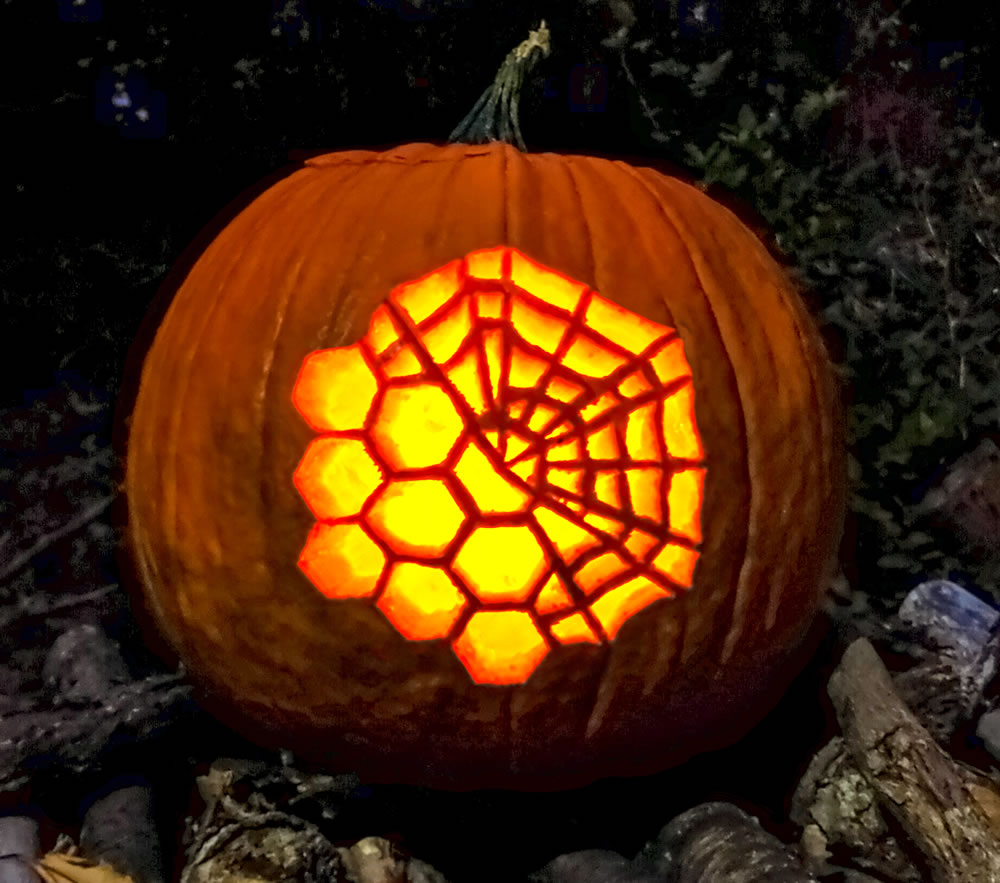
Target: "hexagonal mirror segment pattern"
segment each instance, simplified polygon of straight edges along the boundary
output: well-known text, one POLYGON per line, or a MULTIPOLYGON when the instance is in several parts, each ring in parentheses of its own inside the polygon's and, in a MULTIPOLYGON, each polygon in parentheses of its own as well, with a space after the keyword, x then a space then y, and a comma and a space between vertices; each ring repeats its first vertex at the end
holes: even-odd
POLYGON ((317 521, 306 540, 298 565, 325 596, 372 603, 410 640, 447 640, 474 681, 495 684, 524 683, 555 647, 580 643, 606 648, 629 618, 654 603, 675 598, 691 587, 702 541, 701 514, 706 468, 696 421, 690 368, 678 332, 624 309, 583 284, 534 261, 516 249, 503 246, 479 250, 392 290, 373 314, 368 332, 357 344, 307 354, 292 393, 292 404, 317 434, 291 478, 317 521))

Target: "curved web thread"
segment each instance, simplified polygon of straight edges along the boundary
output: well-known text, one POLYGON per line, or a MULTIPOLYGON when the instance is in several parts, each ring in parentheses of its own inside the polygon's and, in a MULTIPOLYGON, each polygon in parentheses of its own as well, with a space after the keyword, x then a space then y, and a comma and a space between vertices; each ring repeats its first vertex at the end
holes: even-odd
POLYGON ((563 643, 609 643, 627 619, 650 604, 691 587, 700 541, 700 511, 705 470, 694 414, 693 388, 681 341, 674 331, 631 313, 583 285, 532 261, 515 249, 501 247, 472 253, 414 282, 397 287, 374 313, 367 336, 354 346, 314 352, 304 360, 292 401, 319 436, 308 448, 293 479, 317 520, 298 561, 304 573, 330 598, 369 597, 408 639, 447 639, 475 681, 514 684, 527 679, 551 648, 563 643))

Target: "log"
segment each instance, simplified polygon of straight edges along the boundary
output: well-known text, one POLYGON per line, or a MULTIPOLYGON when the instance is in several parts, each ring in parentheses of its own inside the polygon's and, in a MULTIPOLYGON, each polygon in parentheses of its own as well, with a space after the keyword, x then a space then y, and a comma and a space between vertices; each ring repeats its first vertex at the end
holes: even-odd
POLYGON ((958 765, 945 753, 896 693, 889 674, 869 641, 860 638, 848 648, 828 687, 843 734, 845 750, 877 798, 881 810, 893 819, 916 847, 934 883, 974 883, 1000 880, 1000 793, 992 781, 958 765))

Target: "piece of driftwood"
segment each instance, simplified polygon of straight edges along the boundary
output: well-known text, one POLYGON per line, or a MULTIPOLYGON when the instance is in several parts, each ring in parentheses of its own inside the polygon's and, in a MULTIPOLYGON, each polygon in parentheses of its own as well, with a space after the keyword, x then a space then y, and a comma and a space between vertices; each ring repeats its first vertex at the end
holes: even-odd
POLYGON ((828 687, 843 734, 846 751, 875 794, 881 810, 892 818, 920 853, 920 860, 935 883, 970 883, 1000 880, 1000 792, 992 781, 956 764, 905 706, 894 689, 888 672, 869 641, 860 638, 848 648, 828 687))
POLYGON ((827 874, 830 845, 842 854, 846 853, 859 868, 870 870, 881 878, 904 883, 920 883, 923 877, 887 824, 879 805, 876 793, 845 750, 842 737, 836 736, 816 753, 798 784, 792 798, 790 818, 803 828, 801 847, 804 854, 812 857, 811 867, 819 874, 827 874))
MULTIPOLYGON (((0 792, 16 790, 41 771, 57 771, 73 773, 93 772, 110 763, 119 745, 132 745, 152 740, 182 721, 186 713, 196 713, 198 709, 191 696, 191 686, 183 682, 183 673, 150 676, 141 680, 115 684, 101 694, 88 679, 94 673, 71 652, 73 674, 65 683, 73 685, 68 694, 11 703, 0 718, 0 792)), ((56 666, 49 668, 51 678, 60 679, 56 666)))
MULTIPOLYGON (((971 718, 981 701, 984 688, 995 674, 1000 621, 997 611, 958 585, 936 579, 919 585, 907 595, 886 635, 913 660, 913 666, 893 677, 893 688, 923 727, 941 744, 946 746, 957 728, 971 718)), ((839 736, 835 738, 816 754, 793 795, 790 817, 805 830, 814 825, 814 835, 842 854, 847 851, 856 865, 895 881, 918 881, 926 877, 899 839, 900 829, 887 822, 876 790, 856 764, 839 736)))

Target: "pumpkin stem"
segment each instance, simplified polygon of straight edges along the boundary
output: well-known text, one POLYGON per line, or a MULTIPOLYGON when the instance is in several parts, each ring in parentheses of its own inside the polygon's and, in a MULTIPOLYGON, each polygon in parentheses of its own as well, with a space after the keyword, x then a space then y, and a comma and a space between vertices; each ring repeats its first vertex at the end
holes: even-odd
POLYGON ((518 106, 520 91, 525 73, 531 70, 541 56, 548 56, 550 52, 550 32, 543 19, 538 28, 529 32, 529 37, 508 53, 493 82, 482 94, 472 109, 453 131, 448 141, 474 144, 500 140, 516 144, 520 150, 527 151, 519 126, 518 106))

